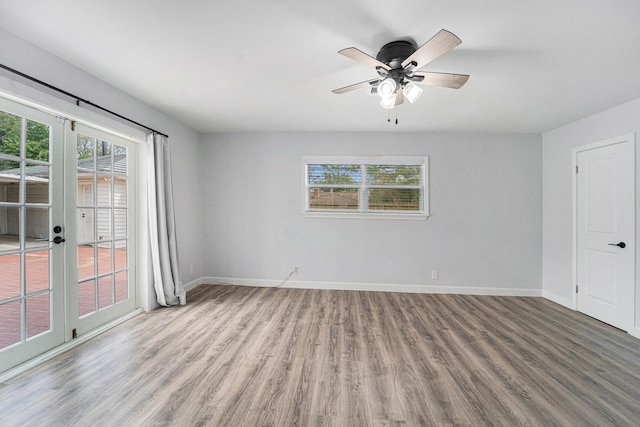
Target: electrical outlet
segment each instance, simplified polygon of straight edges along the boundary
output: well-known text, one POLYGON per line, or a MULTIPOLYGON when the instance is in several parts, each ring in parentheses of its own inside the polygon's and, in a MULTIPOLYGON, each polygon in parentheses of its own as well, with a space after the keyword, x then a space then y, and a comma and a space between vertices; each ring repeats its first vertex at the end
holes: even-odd
POLYGON ((432 273, 432 280, 438 280, 439 278, 439 272, 437 270, 433 270, 432 273))
POLYGON ((296 275, 299 271, 299 270, 297 266, 295 267, 294 268, 294 272, 296 275))

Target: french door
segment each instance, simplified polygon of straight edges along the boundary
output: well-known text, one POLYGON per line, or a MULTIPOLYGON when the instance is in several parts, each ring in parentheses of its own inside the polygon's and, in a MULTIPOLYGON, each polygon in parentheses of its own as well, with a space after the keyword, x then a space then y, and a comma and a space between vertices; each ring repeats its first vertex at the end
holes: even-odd
POLYGON ((83 334, 130 312, 137 308, 134 282, 135 264, 133 256, 135 252, 134 225, 135 213, 134 176, 132 172, 135 158, 135 144, 111 134, 79 124, 68 122, 65 162, 68 166, 65 178, 66 195, 65 199, 68 229, 66 246, 67 254, 66 276, 68 289, 66 338, 71 339, 77 334, 83 334))
POLYGON ((64 120, 25 106, 0 98, 0 372, 15 366, 64 342, 64 244, 60 239, 64 230, 63 189, 63 168, 64 120), (56 236, 59 244, 52 242, 56 236))
POLYGON ((128 313, 136 309, 135 279, 135 210, 134 184, 135 144, 111 134, 78 124, 0 97, 0 373, 128 313))

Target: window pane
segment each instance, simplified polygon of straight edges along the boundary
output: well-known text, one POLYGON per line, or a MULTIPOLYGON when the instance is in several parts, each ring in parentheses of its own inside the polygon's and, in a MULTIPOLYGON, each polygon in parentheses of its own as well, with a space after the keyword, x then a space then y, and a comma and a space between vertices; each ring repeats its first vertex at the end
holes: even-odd
POLYGON ((77 236, 78 242, 91 242, 95 241, 95 230, 94 215, 95 209, 89 208, 78 208, 77 211, 77 236))
POLYGON ((104 240, 108 240, 112 239, 111 209, 97 209, 97 221, 98 241, 104 240))
MULTIPOLYGON (((20 181, 21 179, 19 169, 17 172, 18 176, 16 176, 14 182, 14 176, 10 176, 8 180, 10 182, 3 183, 4 193, 1 197, 2 197, 3 201, 11 203, 22 203, 20 192, 20 181)), ((9 175, 13 175, 13 171, 9 171, 9 175)))
POLYGON ((98 273, 99 275, 112 272, 112 245, 110 241, 106 243, 100 243, 97 248, 98 256, 98 273))
POLYGON ((95 206, 94 193, 93 174, 85 173, 78 171, 78 187, 77 204, 80 206, 95 206))
POLYGON ((376 210, 415 211, 420 211, 420 189, 369 189, 369 210, 376 210))
POLYGON ((26 203, 34 203, 49 204, 49 166, 39 165, 33 165, 27 164, 25 168, 26 190, 26 203))
POLYGON ((115 274, 115 302, 117 303, 124 300, 128 299, 128 273, 126 271, 115 274))
POLYGON ((3 224, 3 227, 0 231, 0 253, 4 251, 12 251, 20 249, 20 244, 19 233, 20 235, 21 208, 15 207, 6 207, 0 206, 0 224, 3 224))
POLYGON ((126 178, 120 177, 114 177, 114 200, 113 202, 114 206, 122 207, 126 207, 127 203, 127 183, 126 178))
POLYGON ((127 269, 127 240, 115 241, 114 262, 114 267, 115 271, 127 269))
POLYGON ((114 148, 114 163, 113 170, 115 174, 125 175, 127 171, 127 149, 121 146, 115 145, 114 148))
POLYGON ((0 153, 13 156, 20 157, 21 122, 21 118, 12 114, 0 111, 0 153))
POLYGON ((46 251, 30 252, 25 253, 25 273, 26 293, 28 294, 49 288, 50 284, 49 269, 49 256, 50 252, 47 249, 46 251))
POLYGON ((50 130, 49 126, 47 125, 30 120, 27 120, 26 145, 26 158, 28 159, 41 161, 45 162, 49 162, 49 152, 50 130))
POLYGON ((114 239, 123 239, 127 237, 127 209, 114 209, 114 239))
POLYGON ((26 209, 26 222, 25 226, 26 236, 26 244, 29 248, 40 247, 49 247, 49 208, 34 208, 30 207, 26 209))
POLYGON ((112 206, 111 193, 111 184, 112 180, 110 176, 104 175, 96 175, 97 189, 97 205, 102 206, 112 206))
POLYGON ((50 329, 50 295, 48 292, 32 297, 26 299, 26 319, 27 339, 47 331, 50 329))
POLYGON ((309 195, 309 205, 310 209, 354 210, 358 210, 359 194, 358 189, 322 188, 311 188, 309 195))
POLYGON ((112 285, 113 275, 109 275, 107 276, 101 277, 98 279, 99 297, 98 295, 99 305, 99 309, 105 308, 113 304, 114 302, 113 286, 112 285))
POLYGON ((108 173, 112 173, 112 164, 113 160, 111 154, 111 143, 104 141, 98 141, 97 144, 96 167, 97 171, 108 173))
POLYGON ((308 183, 314 185, 319 184, 342 185, 358 185, 361 181, 360 166, 351 164, 308 164, 308 183))
POLYGON ((0 300, 20 296, 21 292, 20 271, 20 254, 12 254, 10 255, 6 255, 0 256, 0 271, 2 272, 0 275, 0 300))
POLYGON ((78 248, 77 260, 78 264, 77 272, 79 280, 81 280, 92 277, 96 275, 95 268, 95 253, 93 245, 79 245, 78 248))
POLYGON ((366 181, 368 185, 405 185, 416 186, 421 184, 421 180, 422 174, 420 165, 367 165, 366 170, 366 181))
POLYGON ((80 317, 91 313, 96 311, 95 296, 96 298, 95 287, 95 280, 88 280, 90 281, 80 282, 78 286, 78 308, 80 317))
POLYGON ((0 318, 3 322, 0 322, 0 349, 4 348, 21 341, 21 304, 18 300, 10 303, 0 304, 0 318))
POLYGON ((82 135, 78 135, 77 144, 77 165, 79 169, 94 170, 94 164, 95 152, 96 140, 92 138, 82 135))

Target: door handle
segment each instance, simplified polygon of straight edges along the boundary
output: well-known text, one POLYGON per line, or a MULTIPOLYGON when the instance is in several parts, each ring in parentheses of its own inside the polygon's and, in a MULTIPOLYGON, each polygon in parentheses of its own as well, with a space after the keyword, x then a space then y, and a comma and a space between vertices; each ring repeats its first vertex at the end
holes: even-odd
POLYGON ((625 242, 621 242, 617 243, 611 243, 607 245, 613 246, 617 246, 621 248, 625 248, 626 246, 625 242))
POLYGON ((65 242, 66 240, 60 236, 55 236, 53 240, 49 240, 48 238, 38 238, 34 240, 37 241, 43 241, 52 242, 56 244, 59 244, 65 242))

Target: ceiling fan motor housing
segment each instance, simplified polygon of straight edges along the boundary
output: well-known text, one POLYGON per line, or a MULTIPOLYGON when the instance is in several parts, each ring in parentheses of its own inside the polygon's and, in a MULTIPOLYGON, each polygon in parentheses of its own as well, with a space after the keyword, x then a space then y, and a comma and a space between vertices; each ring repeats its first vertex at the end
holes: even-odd
POLYGON ((402 68, 402 62, 416 51, 416 47, 410 42, 402 40, 394 41, 386 44, 381 48, 376 57, 377 60, 387 65, 392 69, 402 68))
POLYGON ((387 76, 395 80, 399 87, 403 85, 407 71, 401 66, 402 62, 416 51, 416 47, 411 42, 402 40, 393 41, 384 45, 377 54, 376 59, 390 67, 391 69, 387 74, 387 76))

